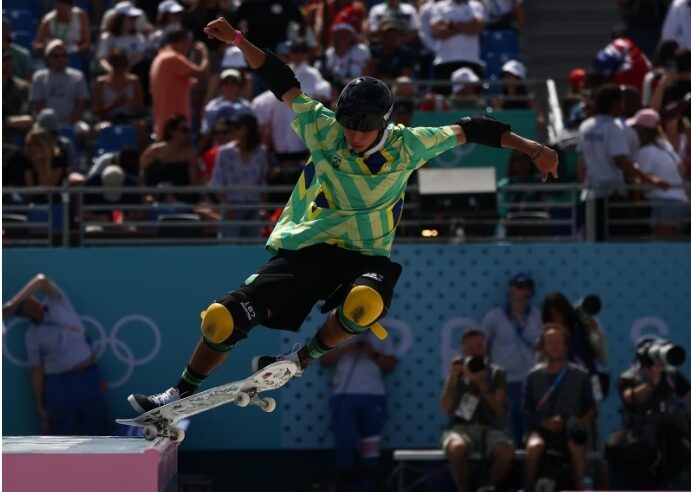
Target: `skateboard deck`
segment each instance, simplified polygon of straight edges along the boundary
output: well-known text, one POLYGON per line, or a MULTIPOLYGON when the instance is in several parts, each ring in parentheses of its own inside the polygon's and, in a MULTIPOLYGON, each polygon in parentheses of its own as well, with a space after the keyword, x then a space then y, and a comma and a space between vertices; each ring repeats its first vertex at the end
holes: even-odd
POLYGON ((131 419, 116 419, 117 423, 131 426, 144 427, 144 437, 148 440, 153 440, 159 436, 166 437, 179 442, 184 439, 184 431, 174 425, 179 421, 228 403, 234 402, 237 406, 244 407, 251 404, 258 406, 264 411, 271 412, 276 408, 276 402, 272 397, 261 398, 256 395, 260 392, 277 389, 286 384, 299 369, 294 361, 281 360, 273 363, 245 379, 217 386, 159 407, 131 419))

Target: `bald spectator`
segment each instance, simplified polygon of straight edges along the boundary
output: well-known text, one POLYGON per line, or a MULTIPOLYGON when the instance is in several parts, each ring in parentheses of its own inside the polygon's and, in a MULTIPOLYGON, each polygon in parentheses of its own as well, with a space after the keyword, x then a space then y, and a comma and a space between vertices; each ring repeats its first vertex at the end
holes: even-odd
POLYGON ((56 39, 48 44, 45 50, 45 58, 46 68, 36 71, 32 79, 29 99, 35 112, 39 112, 46 107, 54 110, 61 126, 75 126, 75 130, 83 132, 89 129, 81 120, 89 97, 87 86, 84 75, 81 71, 68 67, 68 52, 67 47, 63 41, 56 39))
MULTIPOLYGON (((432 28, 432 34, 436 40, 434 66, 434 79, 441 81, 448 81, 452 73, 459 68, 467 67, 474 71, 481 78, 483 74, 483 66, 480 57, 480 44, 479 37, 485 25, 485 16, 483 4, 477 0, 441 0, 433 6, 430 20, 432 28)), ((444 94, 450 94, 450 86, 438 87, 438 91, 444 94)))
POLYGON ((208 74, 208 51, 203 43, 198 42, 194 43, 194 49, 201 58, 200 64, 196 64, 187 59, 186 55, 189 50, 191 43, 187 33, 182 28, 168 34, 168 43, 160 51, 152 63, 150 74, 150 86, 153 104, 154 128, 158 140, 162 139, 164 123, 175 115, 182 114, 190 124, 191 102, 191 90, 197 78, 206 78, 208 74))
POLYGON ((88 16, 84 10, 74 5, 74 0, 56 0, 54 9, 44 16, 38 28, 33 44, 33 48, 36 55, 43 54, 51 40, 59 39, 63 42, 69 54, 85 52, 91 47, 91 34, 88 16))

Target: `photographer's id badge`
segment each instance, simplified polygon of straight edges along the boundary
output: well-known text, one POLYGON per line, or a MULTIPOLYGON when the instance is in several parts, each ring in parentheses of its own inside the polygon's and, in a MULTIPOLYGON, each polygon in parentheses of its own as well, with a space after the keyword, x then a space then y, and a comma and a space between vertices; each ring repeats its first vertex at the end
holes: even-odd
POLYGON ((602 389, 599 378, 597 374, 591 374, 591 384, 593 396, 596 402, 603 401, 604 397, 602 389))
POLYGON ((474 414, 481 399, 470 393, 466 392, 463 396, 455 413, 459 417, 467 421, 471 421, 474 414))

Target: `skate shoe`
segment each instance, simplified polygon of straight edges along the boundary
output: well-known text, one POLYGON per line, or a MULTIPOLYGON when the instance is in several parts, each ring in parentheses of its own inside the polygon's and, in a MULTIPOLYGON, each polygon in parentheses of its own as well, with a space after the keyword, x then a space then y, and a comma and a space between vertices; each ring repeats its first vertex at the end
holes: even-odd
POLYGON ((294 361, 298 368, 297 372, 295 373, 293 377, 300 377, 304 371, 298 356, 298 352, 302 345, 299 344, 295 344, 290 352, 274 356, 268 355, 261 355, 255 356, 252 360, 252 373, 257 372, 263 369, 272 363, 283 360, 294 361))
POLYGON ((181 398, 177 388, 172 387, 162 393, 151 395, 133 394, 128 397, 128 400, 132 407, 140 414, 142 414, 159 407, 178 400, 181 398))

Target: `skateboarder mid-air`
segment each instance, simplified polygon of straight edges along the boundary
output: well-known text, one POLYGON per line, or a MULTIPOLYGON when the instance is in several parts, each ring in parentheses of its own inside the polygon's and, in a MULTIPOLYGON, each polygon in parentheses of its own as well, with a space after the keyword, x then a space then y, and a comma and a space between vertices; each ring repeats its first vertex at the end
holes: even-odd
POLYGON ((381 80, 369 77, 358 77, 346 85, 339 97, 335 112, 303 93, 293 71, 269 50, 263 51, 248 41, 223 18, 209 23, 204 30, 209 37, 238 46, 255 73, 275 96, 291 107, 296 116, 292 126, 307 146, 311 155, 267 244, 274 256, 238 288, 216 299, 202 314, 201 338, 178 384, 161 393, 152 395, 130 395, 129 402, 141 413, 190 395, 227 356, 229 351, 257 325, 297 331, 317 301, 324 300, 321 312, 328 313, 326 321, 307 344, 289 354, 255 357, 252 369, 256 371, 279 359, 288 359, 297 363, 301 371, 326 352, 371 327, 387 312, 402 267, 389 259, 396 226, 400 219, 407 180, 413 171, 444 151, 467 142, 514 149, 529 155, 546 181, 549 173, 556 178, 558 159, 554 151, 536 142, 512 133, 509 125, 483 116, 462 118, 451 126, 411 128, 389 123, 394 98, 381 80))

